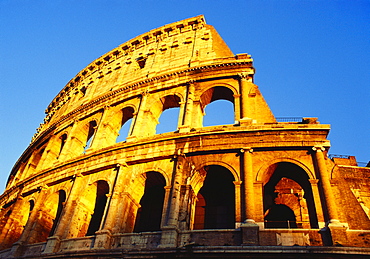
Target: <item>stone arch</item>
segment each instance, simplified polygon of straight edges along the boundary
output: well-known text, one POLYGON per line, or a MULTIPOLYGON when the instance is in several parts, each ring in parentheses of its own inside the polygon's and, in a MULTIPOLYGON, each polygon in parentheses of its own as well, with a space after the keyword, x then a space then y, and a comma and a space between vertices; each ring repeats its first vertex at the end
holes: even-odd
POLYGON ((132 120, 136 111, 134 107, 132 105, 128 105, 123 108, 120 109, 120 117, 119 130, 117 131, 116 142, 120 142, 117 140, 122 140, 131 135, 132 131, 132 120), (127 132, 126 129, 123 133, 124 127, 127 128, 127 132), (121 135, 120 139, 117 138, 121 135), (121 136, 124 135, 126 136, 121 136), (130 121, 131 119, 131 123, 130 121))
POLYGON ((172 94, 168 94, 163 96, 156 102, 151 106, 151 112, 154 118, 157 123, 155 126, 155 129, 156 133, 160 133, 169 132, 172 130, 170 129, 162 129, 160 132, 158 128, 160 125, 160 120, 163 119, 163 115, 170 109, 177 108, 178 111, 176 111, 177 116, 177 120, 175 122, 175 118, 170 118, 171 122, 168 123, 170 127, 170 128, 174 128, 175 128, 175 132, 177 130, 179 125, 180 119, 180 110, 181 104, 183 100, 182 96, 176 93, 172 94), (172 127, 171 127, 171 123, 172 123, 172 127))
POLYGON ((221 85, 217 84, 210 87, 206 90, 202 92, 199 98, 200 100, 200 108, 203 115, 202 120, 202 126, 204 123, 204 116, 209 115, 207 116, 212 116, 212 114, 218 114, 220 109, 217 109, 217 107, 222 107, 221 111, 226 112, 229 121, 226 121, 225 118, 218 116, 214 116, 211 125, 233 124, 236 118, 235 111, 235 98, 234 100, 235 91, 228 85, 226 86, 221 84, 221 85), (224 106, 228 103, 222 104, 221 101, 224 100, 233 104, 232 105, 231 111, 228 106, 224 106), (206 115, 206 109, 208 105, 209 108, 206 115), (214 106, 216 107, 210 107, 209 105, 214 106), (222 121, 219 119, 223 119, 222 121))
POLYGON ((271 165, 277 164, 281 162, 288 162, 296 165, 302 168, 306 173, 309 177, 309 179, 316 179, 315 175, 309 168, 309 167, 300 161, 295 159, 289 158, 276 158, 278 159, 274 159, 263 164, 258 170, 256 176, 256 181, 265 183, 266 181, 266 177, 271 176, 271 174, 266 174, 266 173, 271 165))
MULTIPOLYGON (((221 166, 224 167, 230 171, 230 172, 233 176, 235 180, 233 181, 240 181, 240 176, 238 172, 234 167, 227 163, 222 161, 216 161, 213 160, 205 162, 197 166, 195 172, 199 172, 200 174, 205 175, 204 169, 206 166, 215 165, 221 166)), ((205 179, 201 180, 194 174, 195 175, 191 176, 190 183, 193 187, 194 192, 197 193, 201 187, 197 188, 194 186, 199 186, 204 180, 205 179)))
POLYGON ((24 179, 30 176, 38 170, 42 168, 42 164, 43 156, 44 158, 46 152, 45 152, 47 144, 45 143, 41 145, 35 150, 33 152, 29 159, 26 167, 22 173, 22 179, 24 179))
POLYGON ((233 95, 239 94, 238 89, 234 86, 228 83, 220 82, 215 82, 217 83, 213 83, 206 86, 201 88, 202 90, 203 91, 199 92, 199 97, 201 97, 204 93, 210 89, 217 87, 222 87, 227 88, 232 91, 233 95))
POLYGON ((140 232, 144 229, 140 227, 135 227, 137 224, 137 215, 139 210, 141 206, 140 202, 145 193, 145 188, 147 177, 147 173, 154 172, 161 175, 164 180, 166 186, 169 181, 168 176, 164 172, 164 171, 155 167, 148 167, 140 172, 145 172, 137 175, 129 181, 128 186, 124 193, 125 194, 124 203, 123 205, 125 209, 125 213, 123 216, 124 220, 123 221, 123 225, 122 229, 124 233, 130 233, 134 231, 140 232))
POLYGON ((93 142, 96 135, 101 117, 102 112, 100 111, 92 116, 82 119, 72 126, 73 128, 67 139, 68 147, 64 148, 62 152, 63 156, 66 156, 66 158, 71 158, 85 153, 88 148, 92 147, 93 142))
POLYGON ((235 184, 234 186, 235 179, 234 175, 225 167, 218 165, 207 165, 202 169, 205 173, 202 186, 197 193, 197 198, 195 202, 193 226, 194 229, 221 229, 225 228, 234 229, 236 220, 235 217, 236 213, 235 194, 235 184))
POLYGON ((165 197, 165 189, 166 183, 165 179, 161 173, 153 171, 145 172, 145 180, 144 185, 142 189, 142 195, 139 202, 140 206, 137 210, 135 219, 134 232, 160 231, 161 227, 161 222, 162 218, 164 201, 165 197))
POLYGON ((260 174, 258 180, 261 180, 263 188, 263 209, 265 217, 265 226, 283 226, 283 223, 277 223, 282 219, 276 214, 272 214, 276 216, 275 221, 270 214, 267 218, 269 210, 276 207, 276 205, 285 205, 295 212, 296 221, 300 224, 290 226, 290 227, 294 226, 302 228, 318 228, 318 220, 311 183, 309 181, 310 177, 304 169, 295 163, 287 162, 286 161, 273 163, 263 171, 263 176, 260 174), (276 223, 271 223, 272 221, 276 223))

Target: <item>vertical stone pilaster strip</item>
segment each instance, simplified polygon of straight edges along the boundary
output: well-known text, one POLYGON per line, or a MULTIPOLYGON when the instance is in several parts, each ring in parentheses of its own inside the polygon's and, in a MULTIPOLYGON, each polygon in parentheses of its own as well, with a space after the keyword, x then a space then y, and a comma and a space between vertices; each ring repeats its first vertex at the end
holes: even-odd
POLYGON ((110 110, 110 106, 106 106, 100 119, 99 124, 96 129, 96 132, 94 133, 93 140, 91 144, 90 149, 97 149, 100 147, 108 146, 109 145, 110 145, 115 143, 109 143, 107 140, 107 133, 111 133, 111 131, 108 131, 106 128, 107 121, 109 120, 110 110))
POLYGON ((121 201, 120 197, 123 192, 125 188, 124 181, 125 175, 124 168, 126 167, 119 165, 118 164, 115 170, 117 170, 117 177, 116 181, 115 186, 113 186, 111 199, 107 213, 107 215, 103 229, 104 230, 112 231, 115 225, 116 218, 117 212, 119 208, 121 201))
POLYGON ((188 90, 186 103, 185 116, 184 125, 189 127, 193 126, 190 124, 192 124, 193 106, 194 97, 195 91, 195 86, 193 81, 191 81, 188 86, 188 90))
POLYGON ((250 80, 247 74, 245 73, 240 73, 239 76, 240 87, 241 97, 241 106, 240 117, 245 120, 251 118, 251 105, 250 101, 248 97, 249 92, 251 88, 252 83, 248 81, 250 80))
POLYGON ((68 226, 69 226, 70 221, 75 211, 77 204, 77 199, 79 198, 81 189, 82 181, 82 175, 76 175, 74 181, 68 200, 64 209, 64 213, 62 213, 60 222, 59 223, 56 230, 55 235, 64 238, 67 234, 69 230, 68 226))
POLYGON ((241 205, 241 189, 242 181, 234 181, 235 191, 235 221, 236 223, 240 223, 242 222, 241 205))
POLYGON ((131 138, 140 137, 138 136, 143 136, 146 134, 142 134, 142 130, 144 130, 146 129, 145 124, 145 116, 146 105, 149 93, 150 92, 143 92, 141 96, 139 107, 137 112, 137 116, 135 117, 135 121, 133 122, 133 126, 132 133, 130 137, 131 138))
POLYGON ((248 222, 254 222, 254 181, 253 172, 252 155, 253 149, 249 147, 245 148, 244 147, 242 153, 244 157, 243 158, 244 181, 245 205, 245 221, 248 222))
POLYGON ((32 242, 38 234, 34 229, 37 224, 37 219, 42 211, 42 207, 44 203, 46 197, 46 193, 45 188, 41 188, 39 189, 40 193, 37 198, 36 202, 32 211, 29 217, 22 233, 22 234, 17 242, 13 244, 12 251, 13 256, 17 257, 22 255, 22 247, 27 244, 27 242, 33 243, 32 242))
POLYGON ((175 228, 177 228, 178 224, 179 209, 180 201, 181 190, 182 174, 183 165, 181 159, 181 157, 175 155, 174 160, 174 173, 173 180, 170 197, 169 198, 169 209, 168 217, 167 226, 175 228))
POLYGON ((234 117, 235 123, 240 123, 241 115, 241 103, 240 98, 241 100, 241 94, 235 94, 234 96, 233 94, 234 100, 234 117))

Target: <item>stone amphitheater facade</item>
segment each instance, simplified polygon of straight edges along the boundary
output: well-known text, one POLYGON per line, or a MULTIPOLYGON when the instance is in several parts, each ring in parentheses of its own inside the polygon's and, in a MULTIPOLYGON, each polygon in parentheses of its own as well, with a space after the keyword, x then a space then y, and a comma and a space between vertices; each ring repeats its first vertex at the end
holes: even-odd
POLYGON ((11 171, 5 192, 0 198, 0 258, 121 258, 166 257, 250 257, 264 256, 289 258, 294 256, 324 258, 333 253, 338 257, 350 254, 365 255, 370 252, 370 167, 358 167, 354 157, 328 158, 329 141, 327 137, 331 126, 318 123, 317 118, 307 118, 294 122, 278 122, 254 82, 254 69, 251 56, 247 54, 234 55, 213 27, 206 24, 203 15, 154 29, 123 44, 97 59, 80 72, 63 88, 46 109, 46 117, 29 145, 11 171), (218 100, 228 100, 234 107, 234 124, 203 127, 203 118, 206 105, 218 100), (156 126, 163 111, 178 107, 177 130, 156 135, 156 126), (125 126, 129 128, 126 140, 117 142, 120 129, 125 126))

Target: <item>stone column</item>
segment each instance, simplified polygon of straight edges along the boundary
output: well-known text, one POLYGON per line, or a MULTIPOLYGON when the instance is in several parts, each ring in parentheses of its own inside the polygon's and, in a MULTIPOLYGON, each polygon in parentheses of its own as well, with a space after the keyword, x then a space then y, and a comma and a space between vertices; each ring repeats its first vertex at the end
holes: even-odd
POLYGON ((179 154, 174 156, 173 160, 174 164, 172 178, 172 183, 169 196, 167 201, 168 205, 165 214, 167 215, 165 219, 165 223, 162 227, 162 231, 161 242, 160 247, 177 247, 178 227, 178 222, 180 205, 180 201, 182 180, 183 162, 183 158, 179 154))
POLYGON ((70 222, 77 205, 77 200, 80 194, 82 182, 82 175, 76 175, 73 181, 73 184, 66 202, 58 224, 55 231, 53 236, 49 237, 43 253, 47 254, 48 253, 52 253, 56 252, 59 248, 61 239, 65 238, 69 230, 70 222))
POLYGON ((259 229, 258 225, 254 221, 255 214, 254 207, 254 178, 252 160, 252 155, 253 149, 249 147, 241 149, 243 157, 242 163, 244 174, 244 179, 243 177, 244 185, 244 193, 245 215, 245 221, 241 224, 242 234, 242 241, 243 245, 259 245, 259 229))
POLYGON ((315 155, 318 171, 320 178, 324 197, 327 208, 328 215, 329 219, 325 227, 320 230, 324 244, 325 245, 335 245, 339 244, 342 246, 347 246, 348 239, 347 239, 345 226, 341 224, 338 218, 338 214, 337 209, 335 202, 335 196, 334 196, 330 180, 330 175, 327 169, 323 151, 325 151, 325 148, 321 146, 316 146, 312 148, 315 152, 316 151, 315 155))
POLYGON ((112 187, 110 199, 107 201, 106 208, 107 214, 105 220, 102 220, 102 229, 96 232, 96 237, 94 247, 95 249, 99 249, 103 248, 106 249, 110 248, 110 243, 113 229, 116 223, 117 224, 116 220, 117 212, 122 202, 121 197, 121 193, 125 190, 124 181, 125 175, 124 171, 124 167, 120 165, 117 165, 116 169, 116 178, 113 186, 112 187))
POLYGON ((251 113, 251 108, 252 104, 248 95, 250 91, 253 87, 252 79, 248 74, 244 73, 240 73, 239 75, 238 73, 239 79, 240 88, 241 96, 241 112, 240 110, 241 115, 240 124, 243 125, 248 125, 252 123, 251 113))
POLYGON ((252 154, 253 150, 249 147, 242 149, 243 159, 244 182, 244 186, 245 202, 244 200, 245 206, 245 222, 249 222, 254 223, 254 179, 253 175, 252 154))
POLYGON ((145 121, 146 105, 149 94, 149 92, 143 92, 141 96, 140 102, 136 118, 134 124, 131 136, 127 138, 128 141, 132 141, 136 140, 136 138, 143 136, 144 136, 148 135, 143 133, 143 132, 146 128, 145 125, 145 121))
POLYGON ((241 205, 241 189, 242 181, 234 181, 235 191, 235 220, 237 225, 239 225, 242 221, 242 217, 241 210, 242 212, 241 205))
POLYGON ((193 106, 195 91, 195 86, 193 81, 188 82, 187 91, 186 97, 187 95, 183 117, 183 124, 179 127, 179 131, 182 132, 189 132, 192 126, 193 106))
POLYGON ((315 152, 315 157, 317 165, 319 176, 320 174, 321 184, 323 189, 323 193, 326 205, 329 218, 329 224, 335 223, 339 223, 337 210, 335 202, 335 198, 332 189, 330 181, 330 176, 327 169, 323 151, 325 150, 325 148, 320 146, 317 146, 312 148, 315 152))
POLYGON ((67 137, 65 144, 59 155, 58 160, 61 162, 67 160, 77 154, 75 153, 77 152, 73 152, 74 142, 77 141, 75 136, 73 135, 75 134, 77 129, 78 129, 78 121, 74 121, 73 125, 72 125, 71 129, 68 134, 67 137))
POLYGON ((111 108, 108 106, 104 108, 104 111, 100 120, 99 124, 96 129, 96 131, 93 137, 94 138, 92 142, 90 147, 87 149, 97 149, 105 147, 114 144, 115 139, 114 138, 118 135, 119 127, 119 122, 116 121, 116 118, 112 118, 111 112, 112 112, 111 108))
POLYGON ((241 94, 235 94, 234 96, 233 94, 234 100, 234 114, 235 112, 234 116, 235 124, 240 124, 241 114, 240 115, 241 109, 241 104, 240 100, 241 98, 241 94))

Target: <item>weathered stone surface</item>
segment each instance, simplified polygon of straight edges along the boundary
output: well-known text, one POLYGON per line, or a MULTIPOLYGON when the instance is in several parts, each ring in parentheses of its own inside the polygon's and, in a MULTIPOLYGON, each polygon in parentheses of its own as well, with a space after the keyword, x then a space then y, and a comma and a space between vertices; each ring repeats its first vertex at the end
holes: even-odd
POLYGON ((333 254, 365 254, 369 252, 370 232, 370 168, 358 167, 354 157, 329 160, 327 153, 331 143, 326 139, 331 126, 319 124, 316 118, 305 118, 296 122, 277 122, 254 81, 253 59, 247 54, 233 54, 212 26, 206 24, 203 15, 160 27, 132 39, 92 62, 67 84, 46 109, 46 117, 33 139, 12 170, 4 193, 0 198, 0 258, 22 257, 49 258, 80 258, 105 257, 126 258, 175 256, 182 257, 211 257, 220 253, 229 258, 270 254, 271 258, 281 254, 285 257, 308 254, 318 258, 333 254), (204 107, 218 100, 227 100, 233 104, 235 124, 203 127, 204 107), (156 135, 156 129, 161 113, 170 108, 178 108, 178 116, 172 119, 178 124, 176 131, 156 135), (128 126, 127 140, 117 141, 121 128, 128 126), (337 247, 326 248, 320 247, 330 243, 337 247))

